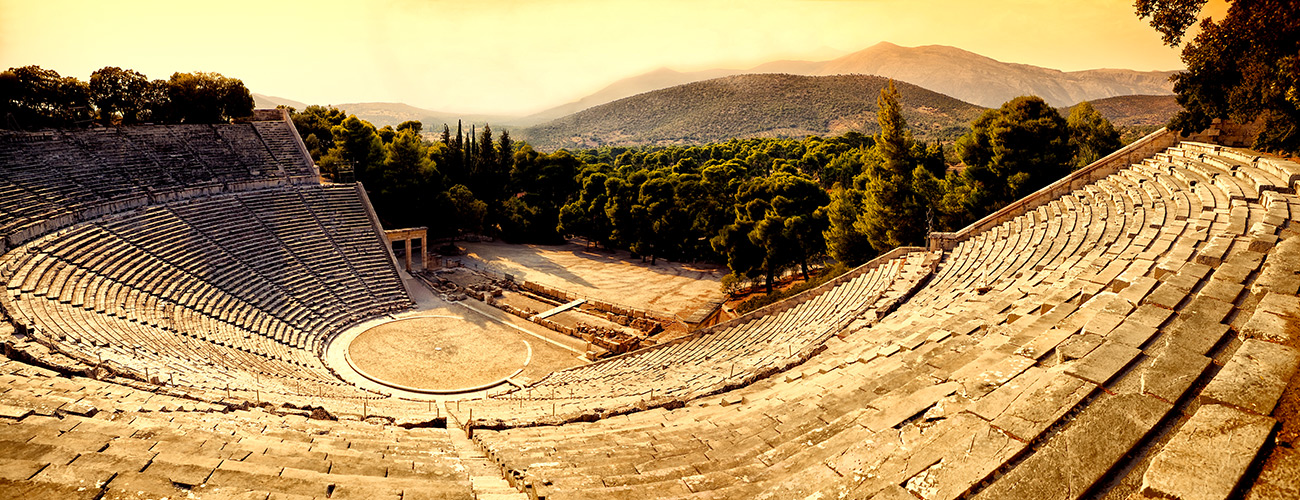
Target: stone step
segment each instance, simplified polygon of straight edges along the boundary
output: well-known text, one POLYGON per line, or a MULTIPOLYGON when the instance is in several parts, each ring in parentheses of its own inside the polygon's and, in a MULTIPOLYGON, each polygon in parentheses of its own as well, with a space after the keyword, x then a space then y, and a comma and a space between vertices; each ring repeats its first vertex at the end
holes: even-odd
POLYGON ((1272 435, 1277 422, 1270 417, 1255 415, 1221 405, 1203 405, 1183 425, 1169 442, 1157 453, 1143 476, 1142 493, 1158 498, 1203 499, 1227 499, 1272 435))
POLYGON ((1104 394, 1082 411, 1060 432, 1049 439, 1035 452, 977 495, 977 499, 1016 499, 1031 498, 1047 500, 1056 499, 1064 500, 1079 498, 1127 455, 1166 415, 1173 408, 1170 404, 1149 396, 1138 394, 1104 394))

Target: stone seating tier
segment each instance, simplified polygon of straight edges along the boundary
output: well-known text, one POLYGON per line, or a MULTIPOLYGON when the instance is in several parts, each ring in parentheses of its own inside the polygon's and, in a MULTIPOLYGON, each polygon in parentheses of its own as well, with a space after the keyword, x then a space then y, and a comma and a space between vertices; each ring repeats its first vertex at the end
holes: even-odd
POLYGON ((378 397, 338 380, 323 364, 320 354, 326 340, 351 323, 411 306, 396 270, 364 212, 356 187, 338 185, 249 191, 160 204, 80 224, 43 236, 0 258, 0 275, 7 284, 1 303, 19 324, 29 327, 34 338, 99 365, 105 364, 144 378, 197 389, 258 394, 261 399, 361 399, 378 397))
POLYGON ((99 216, 167 200, 241 189, 245 186, 261 186, 296 183, 316 184, 315 168, 297 147, 295 133, 287 121, 263 121, 243 124, 138 126, 35 132, 0 132, 0 216, 0 238, 8 249, 50 231, 99 216))
MULTIPOLYGON (((1254 158, 1219 172, 1186 168, 1175 151, 1122 171, 956 245, 923 288, 884 318, 826 342, 826 349, 791 371, 724 393, 617 416, 550 427, 544 419, 492 420, 509 406, 473 414, 474 437, 515 483, 538 498, 808 498, 1076 498, 1109 490, 1136 492, 1152 498, 1227 498, 1255 465, 1276 424, 1270 414, 1300 361, 1290 344, 1300 317, 1300 277, 1295 266, 1300 234, 1289 222, 1300 204, 1284 172, 1295 165, 1277 161, 1275 169, 1254 158), (1191 463, 1212 467, 1215 473, 1200 473, 1191 463), (1252 185, 1220 178, 1254 179, 1252 185)), ((1198 161, 1211 165, 1222 158, 1198 149, 1198 161)), ((1282 470, 1279 491, 1295 491, 1282 470)))
POLYGON ((471 478, 446 428, 406 429, 355 420, 312 420, 308 411, 234 407, 162 395, 80 377, 69 378, 13 361, 1 360, 0 373, 0 490, 5 498, 263 498, 273 497, 474 499, 471 478))
MULTIPOLYGON (((434 410, 472 433, 360 423, 368 408, 337 422, 306 419, 306 411, 248 409, 249 389, 263 381, 289 393, 319 373, 288 361, 304 349, 281 340, 306 333, 348 295, 317 270, 335 250, 348 257, 366 218, 323 188, 275 190, 168 203, 53 234, 9 253, 0 265, 12 311, 68 333, 54 344, 76 356, 140 344, 140 359, 188 377, 257 377, 223 397, 219 386, 167 385, 148 393, 128 379, 119 384, 61 376, 14 361, 0 361, 1 490, 31 496, 125 497, 127 492, 164 496, 471 498, 686 498, 1293 498, 1295 469, 1260 466, 1273 444, 1278 402, 1300 363, 1300 268, 1300 198, 1294 193, 1300 165, 1243 150, 1184 142, 968 237, 945 252, 897 255, 823 289, 700 335, 549 376, 524 389, 435 409, 402 402, 354 399, 427 418, 434 410), (238 229, 256 242, 280 245, 280 256, 311 275, 280 276, 242 256, 253 244, 209 235, 217 219, 203 215, 234 209, 265 229, 238 229), (288 230, 276 219, 282 213, 311 213, 317 222, 288 230), (253 371, 234 365, 179 366, 238 355, 253 371), (179 319, 202 326, 180 335, 155 325, 179 319), (336 247, 290 246, 325 235, 336 247), (165 301, 180 313, 137 314, 165 301), (764 364, 786 368, 739 373, 764 364), (512 488, 485 490, 505 478, 512 488)), ((300 391, 271 399, 316 405, 300 391)), ((363 270, 375 255, 340 265, 363 270)))

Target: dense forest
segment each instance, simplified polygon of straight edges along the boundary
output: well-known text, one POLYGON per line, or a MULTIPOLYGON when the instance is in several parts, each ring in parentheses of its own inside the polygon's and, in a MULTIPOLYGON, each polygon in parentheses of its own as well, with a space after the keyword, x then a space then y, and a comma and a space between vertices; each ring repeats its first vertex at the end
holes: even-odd
POLYGON ((174 73, 168 80, 150 80, 140 72, 116 67, 106 67, 92 73, 87 81, 60 75, 55 71, 34 66, 11 68, 0 74, 0 128, 24 130, 48 127, 84 126, 93 123, 108 125, 145 123, 213 123, 251 116, 254 104, 252 95, 240 80, 226 77, 216 73, 174 73))
POLYGON ((1075 106, 1067 119, 1038 97, 1021 97, 983 113, 955 143, 916 141, 900 108, 900 90, 891 83, 877 93, 877 134, 869 136, 853 131, 832 137, 734 139, 700 145, 611 147, 542 153, 502 132, 444 124, 440 133, 424 134, 422 123, 412 121, 381 129, 336 109, 316 106, 292 114, 294 123, 327 177, 364 182, 382 219, 393 227, 422 225, 438 236, 485 234, 516 242, 556 243, 575 236, 600 247, 627 249, 653 264, 657 259, 718 262, 731 269, 726 286, 760 281, 770 289, 774 277, 793 268, 808 277, 812 264, 853 266, 896 246, 922 243, 928 231, 954 230, 1120 147, 1118 132, 1090 105, 1075 106))

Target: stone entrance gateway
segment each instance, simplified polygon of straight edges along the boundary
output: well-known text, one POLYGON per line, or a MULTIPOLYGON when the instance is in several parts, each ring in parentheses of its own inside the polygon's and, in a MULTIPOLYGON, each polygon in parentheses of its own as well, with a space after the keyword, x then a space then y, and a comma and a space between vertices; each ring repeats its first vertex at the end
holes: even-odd
POLYGON ((402 241, 405 243, 404 264, 405 270, 410 272, 412 268, 411 260, 412 246, 412 240, 419 239, 421 254, 420 265, 422 269, 427 269, 427 250, 428 244, 427 231, 427 227, 417 227, 413 228, 409 228, 389 230, 385 230, 385 235, 390 242, 402 241))

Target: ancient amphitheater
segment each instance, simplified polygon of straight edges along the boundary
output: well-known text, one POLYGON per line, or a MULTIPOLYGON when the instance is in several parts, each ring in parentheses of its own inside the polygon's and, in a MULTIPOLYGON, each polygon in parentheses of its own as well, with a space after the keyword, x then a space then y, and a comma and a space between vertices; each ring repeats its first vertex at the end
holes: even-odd
POLYGON ((1160 131, 957 233, 931 235, 929 248, 901 248, 815 290, 671 342, 552 374, 522 388, 466 400, 409 401, 347 382, 324 357, 329 345, 344 329, 411 308, 412 297, 360 186, 322 183, 286 116, 272 109, 247 122, 0 134, 0 304, 6 317, 0 324, 0 498, 799 498, 1296 498, 1300 489, 1295 456, 1281 453, 1275 410, 1300 362, 1300 228, 1290 221, 1300 217, 1300 165, 1235 147, 1241 135, 1226 125, 1188 141, 1160 131))

